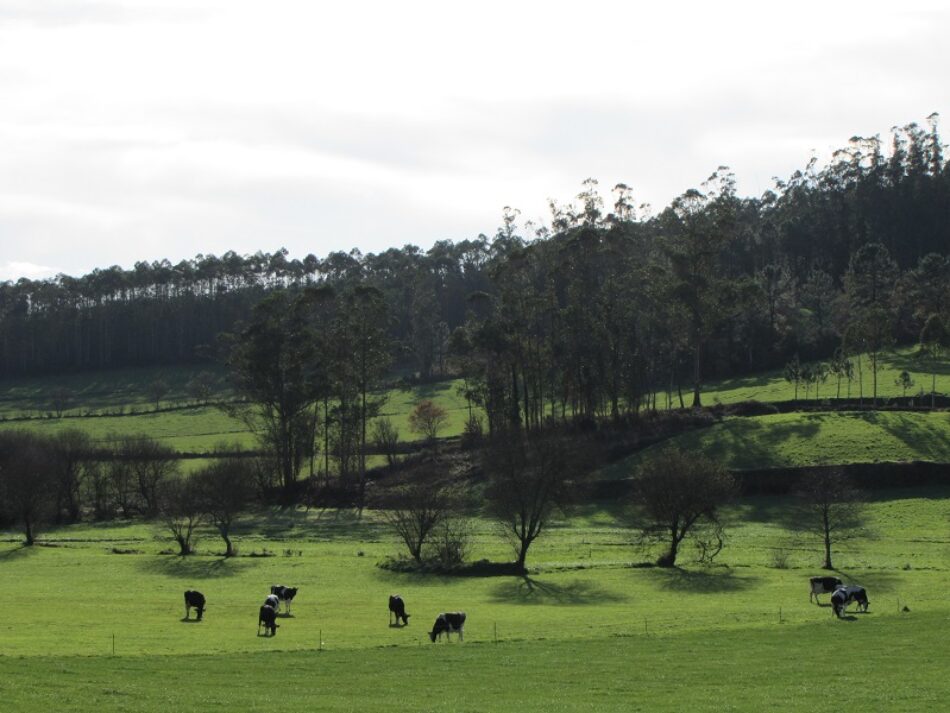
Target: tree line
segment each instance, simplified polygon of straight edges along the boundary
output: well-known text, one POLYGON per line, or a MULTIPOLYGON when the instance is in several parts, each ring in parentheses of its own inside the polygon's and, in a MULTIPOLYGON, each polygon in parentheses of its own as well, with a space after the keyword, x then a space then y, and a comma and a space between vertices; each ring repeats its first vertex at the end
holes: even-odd
MULTIPOLYGON (((823 168, 814 161, 757 198, 739 198, 732 174, 725 168, 657 213, 637 204, 628 185, 616 185, 608 202, 590 178, 573 201, 563 205, 552 200, 549 226, 519 225, 519 211, 507 208, 495 234, 458 242, 440 241, 426 252, 412 245, 364 256, 358 250, 292 260, 284 249, 273 253, 205 255, 179 262, 139 262, 129 271, 115 266, 82 276, 0 283, 0 376, 140 365, 171 365, 206 360, 218 333, 232 331, 268 293, 327 286, 341 292, 371 286, 383 295, 393 362, 426 378, 447 372, 453 334, 474 316, 492 319, 491 335, 468 330, 474 347, 522 353, 518 361, 533 361, 538 369, 546 350, 557 349, 553 358, 570 363, 565 375, 522 373, 532 387, 518 399, 536 421, 555 390, 565 394, 555 406, 586 414, 601 410, 615 411, 666 386, 666 392, 695 389, 700 379, 783 365, 796 353, 803 359, 829 356, 841 341, 840 298, 857 252, 867 245, 880 245, 902 281, 900 290, 913 291, 915 278, 945 280, 942 264, 928 255, 946 256, 950 232, 950 181, 935 114, 924 127, 914 123, 893 130, 890 140, 855 137, 823 168)), ((886 305, 893 313, 892 339, 918 338, 921 327, 917 296, 904 295, 886 305)), ((879 339, 852 331, 851 341, 879 339)))

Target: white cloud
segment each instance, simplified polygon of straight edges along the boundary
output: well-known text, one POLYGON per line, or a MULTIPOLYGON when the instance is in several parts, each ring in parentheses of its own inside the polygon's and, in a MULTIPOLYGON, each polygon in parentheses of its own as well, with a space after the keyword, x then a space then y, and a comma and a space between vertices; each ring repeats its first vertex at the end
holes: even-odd
POLYGON ((366 251, 494 231, 502 205, 517 205, 526 217, 543 218, 547 196, 570 200, 585 177, 596 176, 605 190, 621 179, 634 187, 637 198, 661 206, 724 162, 736 169, 740 190, 754 195, 807 161, 812 150, 825 153, 854 134, 886 133, 890 127, 950 109, 950 87, 943 77, 950 53, 941 33, 950 15, 938 2, 764 4, 759 2, 644 4, 541 2, 459 4, 424 1, 335 3, 230 1, 8 2, 0 6, 0 92, 5 99, 0 128, 0 238, 4 258, 17 263, 56 264, 71 272, 108 264, 287 246, 295 255, 358 247, 366 251))

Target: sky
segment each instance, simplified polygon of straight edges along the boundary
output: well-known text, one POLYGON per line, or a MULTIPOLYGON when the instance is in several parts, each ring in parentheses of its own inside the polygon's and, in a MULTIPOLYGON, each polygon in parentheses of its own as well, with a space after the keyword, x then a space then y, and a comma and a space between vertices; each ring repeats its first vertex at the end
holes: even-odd
POLYGON ((572 201, 585 178, 596 177, 606 198, 618 181, 633 187, 634 201, 660 208, 725 164, 735 172, 740 195, 758 195, 817 155, 823 159, 855 135, 888 137, 889 129, 939 113, 950 119, 950 44, 944 40, 950 12, 940 1, 870 2, 571 2, 315 2, 220 0, 0 0, 0 280, 82 274, 96 267, 237 251, 242 254, 286 248, 293 258, 359 248, 363 253, 495 234, 504 206, 517 207, 523 220, 549 223, 547 200, 572 201))

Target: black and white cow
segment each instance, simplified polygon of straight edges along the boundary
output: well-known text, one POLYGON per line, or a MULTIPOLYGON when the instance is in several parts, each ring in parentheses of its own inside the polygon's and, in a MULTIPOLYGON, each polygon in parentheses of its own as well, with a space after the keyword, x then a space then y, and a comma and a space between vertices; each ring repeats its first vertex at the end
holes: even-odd
POLYGON ((818 594, 831 593, 844 584, 838 577, 822 576, 810 578, 810 601, 814 600, 816 604, 819 603, 818 598, 818 594))
POLYGON ((269 594, 265 600, 264 605, 272 607, 275 611, 279 611, 279 597, 275 594, 269 594))
POLYGON ((403 622, 403 625, 407 625, 409 616, 405 610, 405 603, 400 595, 390 595, 389 600, 390 624, 392 625, 393 614, 395 617, 395 623, 398 624, 401 618, 403 622))
POLYGON ((453 632, 457 633, 460 641, 463 641, 463 629, 466 618, 465 612, 451 612, 447 613, 441 613, 437 616, 432 630, 429 635, 432 643, 444 633, 446 634, 447 640, 450 640, 450 634, 453 632))
POLYGON ((258 636, 260 633, 261 625, 263 625, 266 633, 269 629, 271 637, 276 635, 276 629, 280 627, 276 622, 277 614, 276 610, 272 607, 268 605, 264 605, 259 608, 258 636))
POLYGON ((186 613, 185 620, 189 619, 190 615, 190 609, 193 607, 196 611, 196 620, 201 622, 206 603, 204 595, 198 591, 188 590, 184 592, 185 611, 186 613))
POLYGON ((835 590, 831 597, 831 602, 833 609, 835 615, 839 618, 851 603, 857 603, 859 610, 866 612, 869 606, 869 602, 866 591, 863 587, 853 585, 849 586, 843 586, 835 590))
POLYGON ((279 602, 283 602, 286 614, 290 615, 290 605, 299 589, 295 587, 288 587, 281 585, 271 585, 271 594, 277 596, 279 602))

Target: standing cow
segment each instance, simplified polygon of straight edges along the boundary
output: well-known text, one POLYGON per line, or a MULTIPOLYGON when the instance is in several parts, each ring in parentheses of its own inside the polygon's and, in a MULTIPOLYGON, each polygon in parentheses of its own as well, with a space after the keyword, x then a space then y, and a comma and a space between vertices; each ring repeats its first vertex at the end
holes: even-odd
POLYGON ((184 592, 185 610, 186 614, 185 618, 187 621, 190 617, 190 609, 195 607, 196 613, 196 620, 201 622, 206 603, 204 595, 198 591, 188 590, 184 592))
POLYGON ((409 616, 405 610, 405 603, 400 595, 390 595, 389 600, 390 624, 391 626, 393 623, 393 615, 395 615, 395 622, 397 626, 401 618, 404 625, 407 625, 409 616))
POLYGON ((850 586, 843 586, 835 590, 831 597, 831 602, 835 616, 840 618, 844 612, 851 603, 857 603, 859 611, 867 612, 869 602, 866 591, 863 587, 852 585, 850 586))
POLYGON ((290 605, 298 591, 298 587, 288 587, 281 585, 271 585, 271 594, 277 596, 278 600, 284 604, 285 613, 290 615, 290 605))
POLYGON ((429 633, 430 639, 433 643, 445 633, 447 640, 450 640, 450 634, 454 632, 458 634, 459 641, 463 641, 463 629, 466 618, 465 612, 450 612, 448 613, 440 613, 436 619, 432 631, 429 633))
POLYGON ((838 577, 822 576, 810 578, 810 601, 814 600, 818 605, 818 594, 831 593, 844 584, 838 577))
POLYGON ((276 623, 277 612, 274 608, 268 605, 264 605, 259 608, 258 636, 262 625, 264 625, 265 633, 269 631, 271 636, 276 636, 276 629, 280 627, 276 623))

